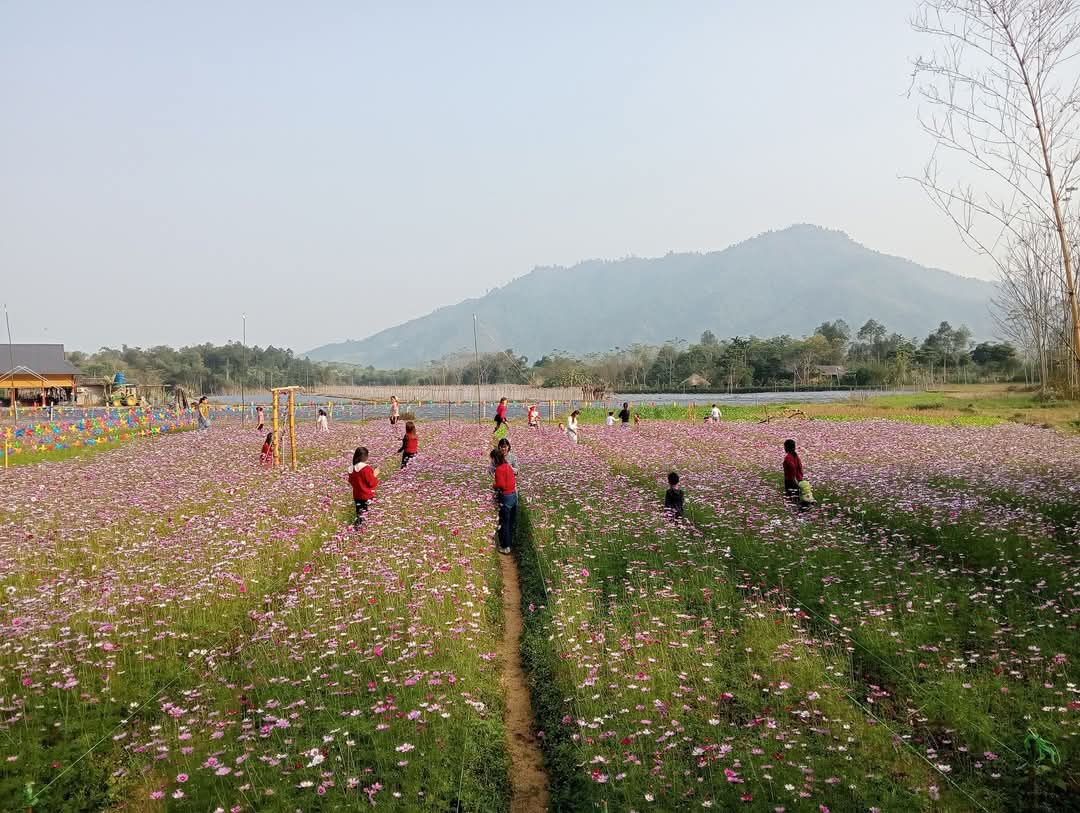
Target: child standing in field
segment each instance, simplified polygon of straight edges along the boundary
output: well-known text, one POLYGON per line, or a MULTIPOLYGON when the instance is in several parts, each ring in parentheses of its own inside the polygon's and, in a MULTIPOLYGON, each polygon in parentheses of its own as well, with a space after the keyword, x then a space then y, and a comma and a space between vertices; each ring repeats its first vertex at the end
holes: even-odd
POLYGON ((716 404, 713 404, 710 411, 709 420, 713 423, 719 423, 721 416, 721 412, 719 408, 716 404))
POLYGON ((615 422, 614 411, 609 411, 607 417, 605 421, 605 426, 609 428, 614 426, 615 422))
POLYGON ((785 455, 783 461, 784 487, 785 499, 795 504, 800 504, 800 484, 804 479, 804 473, 800 457, 796 450, 796 443, 792 438, 784 441, 785 455))
POLYGON ((367 447, 358 447, 354 453, 352 466, 350 466, 348 478, 352 489, 356 512, 354 527, 359 529, 367 512, 369 501, 374 498, 378 482, 379 469, 371 467, 367 462, 369 454, 367 447))
POLYGON ((509 555, 515 530, 518 501, 516 491, 516 478, 513 470, 502 451, 496 449, 494 461, 496 465, 494 476, 493 489, 497 496, 499 504, 499 525, 498 532, 500 544, 500 553, 509 555))
POLYGON ((671 471, 667 476, 669 487, 665 493, 664 504, 664 509, 669 518, 673 520, 679 520, 683 518, 684 512, 684 493, 682 489, 678 488, 680 478, 677 472, 671 471))
POLYGON ((631 415, 628 402, 624 402, 622 408, 618 414, 618 416, 622 426, 628 426, 631 419, 631 415))
POLYGON ((540 418, 539 411, 535 405, 529 405, 527 421, 530 428, 534 428, 538 427, 540 418))
POLYGON ((257 431, 262 431, 264 428, 264 408, 260 405, 256 407, 257 431))
POLYGON ((208 400, 206 396, 201 396, 197 404, 198 426, 199 430, 209 430, 209 419, 210 409, 208 400))
POLYGON ((320 408, 317 414, 317 432, 329 433, 328 424, 328 417, 326 411, 320 408))
POLYGON ((391 426, 396 425, 399 417, 399 404, 396 396, 391 396, 390 407, 390 422, 391 426))
POLYGON ((273 444, 274 438, 272 432, 267 434, 266 438, 262 447, 260 455, 260 463, 265 466, 273 466, 273 444))
POLYGON ((402 453, 401 468, 404 468, 412 458, 416 455, 418 448, 418 437, 416 433, 415 425, 413 421, 407 421, 405 427, 405 434, 402 439, 398 452, 402 453))

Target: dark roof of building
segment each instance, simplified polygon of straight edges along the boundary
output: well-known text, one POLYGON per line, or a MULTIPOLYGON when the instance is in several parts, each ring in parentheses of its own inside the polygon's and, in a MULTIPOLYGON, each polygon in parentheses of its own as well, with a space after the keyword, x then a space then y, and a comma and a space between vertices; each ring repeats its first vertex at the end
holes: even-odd
POLYGON ((63 344, 14 344, 7 346, 0 344, 0 371, 5 375, 15 369, 24 368, 41 375, 55 374, 78 375, 81 371, 66 359, 63 344), (14 357, 14 365, 12 365, 12 353, 14 357))
POLYGON ((847 371, 845 367, 840 365, 816 365, 815 369, 820 373, 824 375, 841 376, 845 375, 847 371))

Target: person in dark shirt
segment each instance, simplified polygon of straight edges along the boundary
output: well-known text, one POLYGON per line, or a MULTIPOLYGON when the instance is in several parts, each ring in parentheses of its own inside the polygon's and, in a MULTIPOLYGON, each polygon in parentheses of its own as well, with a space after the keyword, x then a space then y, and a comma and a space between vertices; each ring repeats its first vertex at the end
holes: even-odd
POLYGON ((618 414, 619 419, 624 427, 630 424, 631 415, 628 402, 624 402, 622 409, 618 414))
POLYGON ((683 518, 684 512, 684 493, 682 489, 678 488, 680 478, 677 472, 672 471, 668 475, 668 479, 669 487, 665 493, 664 504, 665 511, 672 520, 678 520, 683 518))
POLYGON ((785 497, 789 502, 799 503, 800 490, 799 483, 804 479, 804 475, 801 460, 796 450, 796 443, 792 438, 784 441, 785 456, 783 460, 784 485, 785 497))

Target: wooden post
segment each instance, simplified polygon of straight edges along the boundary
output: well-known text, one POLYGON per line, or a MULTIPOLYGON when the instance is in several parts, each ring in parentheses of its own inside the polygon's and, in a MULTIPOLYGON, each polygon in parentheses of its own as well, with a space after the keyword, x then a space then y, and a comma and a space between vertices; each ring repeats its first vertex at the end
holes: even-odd
POLYGON ((279 394, 277 390, 272 390, 272 429, 273 433, 272 456, 272 462, 274 468, 281 464, 280 448, 279 437, 279 394))
POLYGON ((288 407, 289 413, 288 418, 290 439, 291 459, 291 468, 295 471, 297 467, 296 438, 295 431, 295 419, 294 408, 295 410, 294 390, 290 389, 288 392, 288 407))

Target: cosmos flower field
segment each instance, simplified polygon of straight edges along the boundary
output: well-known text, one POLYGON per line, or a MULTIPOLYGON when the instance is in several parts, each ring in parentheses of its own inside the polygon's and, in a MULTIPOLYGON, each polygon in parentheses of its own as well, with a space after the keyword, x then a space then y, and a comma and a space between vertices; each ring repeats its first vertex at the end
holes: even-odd
MULTIPOLYGON (((1080 783, 1080 442, 1021 425, 962 428, 881 422, 645 422, 634 428, 585 427, 578 447, 553 428, 512 427, 522 505, 515 550, 525 627, 520 646, 555 810, 970 811, 1078 809, 1080 783), (796 438, 820 506, 800 515, 780 500, 782 441, 796 438), (660 510, 668 470, 679 470, 687 497, 687 521, 674 524, 660 510)), ((487 468, 490 426, 421 422, 419 455, 401 472, 394 453, 401 436, 384 422, 332 423, 329 435, 301 431, 300 471, 269 471, 258 464, 259 437, 224 419, 210 430, 141 439, 96 455, 0 471, 0 810, 324 811, 346 809, 509 811, 513 773, 504 720, 501 578, 487 468), (346 467, 361 442, 384 473, 363 530, 354 532, 346 467)))

